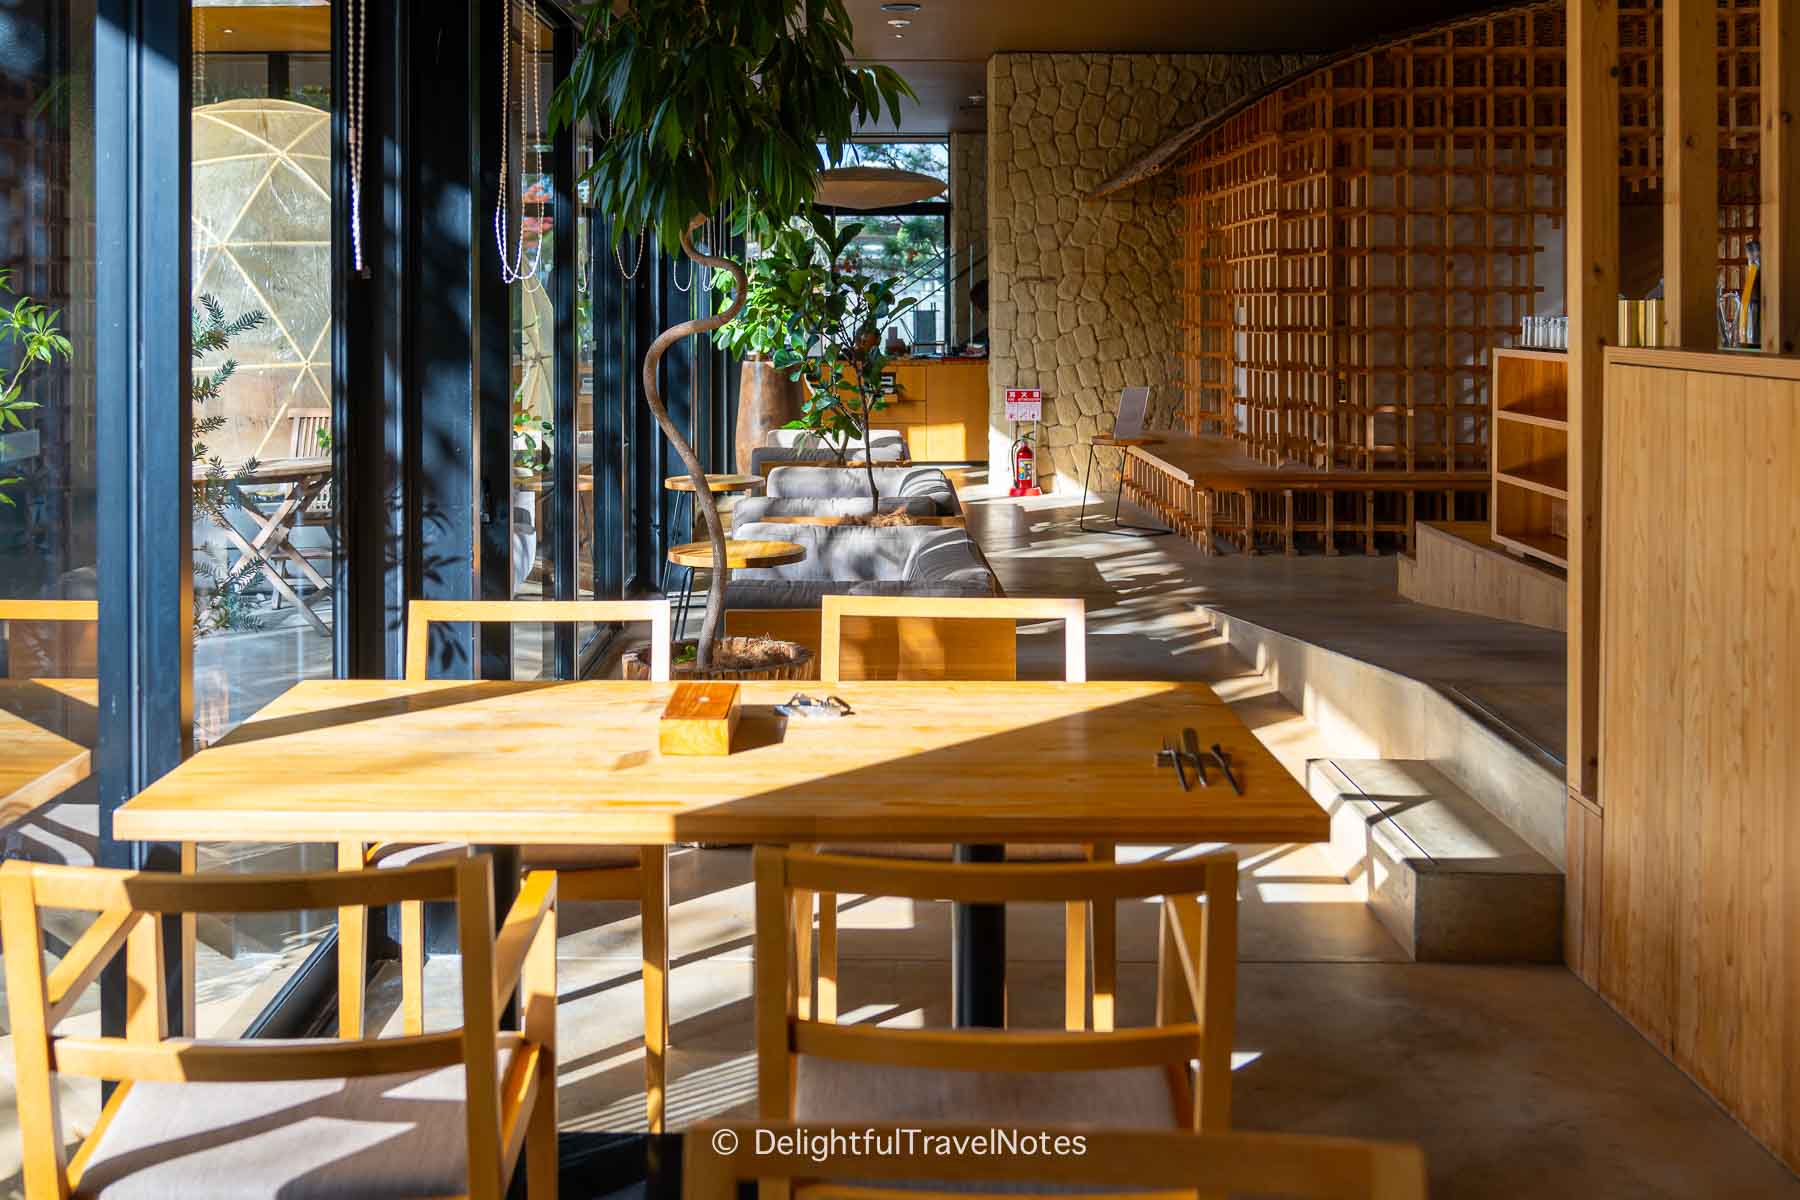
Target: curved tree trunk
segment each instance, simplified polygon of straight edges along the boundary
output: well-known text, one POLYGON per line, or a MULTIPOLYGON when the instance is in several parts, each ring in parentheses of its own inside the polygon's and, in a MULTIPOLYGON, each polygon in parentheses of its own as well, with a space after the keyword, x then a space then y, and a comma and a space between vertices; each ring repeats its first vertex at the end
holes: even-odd
POLYGON ((705 214, 693 218, 681 239, 682 249, 694 263, 730 273, 736 284, 735 296, 726 310, 713 316, 682 322, 665 330, 654 340, 644 359, 643 382, 647 406, 690 474, 695 508, 703 514, 711 543, 713 564, 705 613, 697 645, 696 671, 708 670, 722 615, 728 574, 726 541, 717 504, 707 485, 705 468, 683 431, 673 423, 662 400, 657 378, 661 360, 669 349, 686 338, 722 327, 736 316, 746 301, 748 286, 745 272, 735 261, 698 252, 691 239, 693 230, 706 222, 705 214))

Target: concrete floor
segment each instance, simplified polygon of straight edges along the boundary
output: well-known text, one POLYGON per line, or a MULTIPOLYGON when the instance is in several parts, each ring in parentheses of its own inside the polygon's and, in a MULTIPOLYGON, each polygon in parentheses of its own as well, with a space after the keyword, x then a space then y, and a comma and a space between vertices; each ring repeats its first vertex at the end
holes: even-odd
MULTIPOLYGON (((1237 847, 1242 862, 1241 973, 1234 1109, 1240 1127, 1416 1140, 1427 1151, 1434 1197, 1800 1197, 1797 1180, 1570 973, 1559 968, 1412 965, 1366 908, 1359 886, 1334 875, 1316 847, 1237 847)), ((1261 620, 1310 620, 1318 633, 1352 641, 1399 618, 1441 630, 1438 613, 1396 599, 1392 558, 1206 559, 1176 538, 1137 540, 1074 532, 1073 511, 1060 501, 984 501, 971 490, 971 523, 1011 594, 1084 595, 1090 602, 1089 668, 1093 677, 1198 679, 1211 683, 1292 771, 1336 748, 1259 678, 1207 625, 1200 603, 1256 604, 1261 620), (1334 599, 1307 612, 1299 599, 1330 594, 1334 599)), ((676 1127, 716 1114, 749 1115, 753 1099, 749 861, 745 851, 689 849, 673 856, 671 1122, 676 1127)), ((569 1131, 643 1128, 638 917, 622 905, 570 906, 559 953, 562 1115, 569 1131)), ((929 1026, 948 1022, 948 915, 944 906, 843 897, 844 1016, 929 1026)), ((1011 1011, 1015 1025, 1060 1026, 1061 913, 1034 905, 1009 913, 1011 1011)), ((1522 678, 1516 627, 1467 619, 1442 661, 1473 686, 1542 686, 1555 663, 1539 658, 1522 678)), ((1121 910, 1121 1023, 1147 1023, 1153 999, 1154 908, 1138 903, 1121 910)), ((1023 631, 1021 673, 1041 677, 1060 673, 1060 632, 1047 627, 1023 631)), ((440 957, 429 964, 430 1025, 454 1024, 457 959, 440 957)), ((399 1001, 391 973, 370 996, 377 1024, 399 1001)), ((1128 855, 1196 853, 1209 848, 1139 847, 1128 855)))

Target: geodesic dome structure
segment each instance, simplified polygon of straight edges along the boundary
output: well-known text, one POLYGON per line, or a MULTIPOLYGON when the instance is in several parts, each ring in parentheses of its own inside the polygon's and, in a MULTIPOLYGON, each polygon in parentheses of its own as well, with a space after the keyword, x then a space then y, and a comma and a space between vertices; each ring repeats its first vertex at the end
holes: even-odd
MULTIPOLYGON (((228 459, 286 457, 290 451, 292 411, 331 407, 331 256, 332 226, 330 113, 287 99, 234 99, 194 109, 192 115, 192 229, 195 296, 212 295, 230 318, 257 308, 269 315, 264 326, 235 338, 227 355, 238 362, 238 371, 208 415, 224 415, 228 424, 209 444, 228 459)), ((203 360, 196 367, 210 370, 218 362, 203 360)))

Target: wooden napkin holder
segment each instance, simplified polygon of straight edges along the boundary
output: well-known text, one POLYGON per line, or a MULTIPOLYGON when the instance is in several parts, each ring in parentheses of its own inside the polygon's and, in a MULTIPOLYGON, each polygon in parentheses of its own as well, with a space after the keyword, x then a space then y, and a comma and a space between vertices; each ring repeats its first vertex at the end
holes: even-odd
POLYGON ((677 685, 659 720, 659 748, 663 754, 681 756, 722 756, 731 754, 732 739, 740 718, 740 686, 735 683, 711 682, 684 682, 677 685))

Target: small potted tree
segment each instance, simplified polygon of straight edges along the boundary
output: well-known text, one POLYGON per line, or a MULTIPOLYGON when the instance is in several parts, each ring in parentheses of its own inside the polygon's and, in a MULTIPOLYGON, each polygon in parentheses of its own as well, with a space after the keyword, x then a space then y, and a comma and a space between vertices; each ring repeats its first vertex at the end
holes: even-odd
POLYGON ((720 515, 705 481, 705 469, 687 436, 670 418, 657 385, 658 367, 668 348, 689 337, 719 328, 736 316, 747 299, 748 279, 738 262, 695 248, 692 235, 712 214, 734 205, 740 221, 777 229, 805 209, 816 192, 823 142, 835 162, 859 125, 881 119, 884 109, 898 125, 900 100, 913 94, 899 75, 887 67, 852 65, 853 29, 843 0, 713 0, 634 0, 629 5, 589 4, 570 74, 558 84, 550 106, 553 130, 587 120, 607 134, 583 179, 600 211, 610 214, 612 243, 639 229, 652 230, 662 248, 732 277, 737 289, 722 312, 673 325, 654 340, 642 363, 645 402, 690 475, 696 507, 706 522, 714 565, 693 673, 710 671, 725 603, 727 547, 720 515))
POLYGON ((844 458, 844 448, 851 437, 861 438, 872 513, 879 511, 880 497, 874 470, 873 421, 887 402, 882 376, 890 357, 883 347, 881 331, 915 306, 916 299, 899 299, 896 281, 866 273, 853 248, 865 226, 856 222, 837 230, 832 217, 808 208, 805 225, 779 231, 770 254, 773 304, 789 313, 784 337, 773 352, 776 367, 805 377, 809 391, 801 424, 815 431, 844 458))

